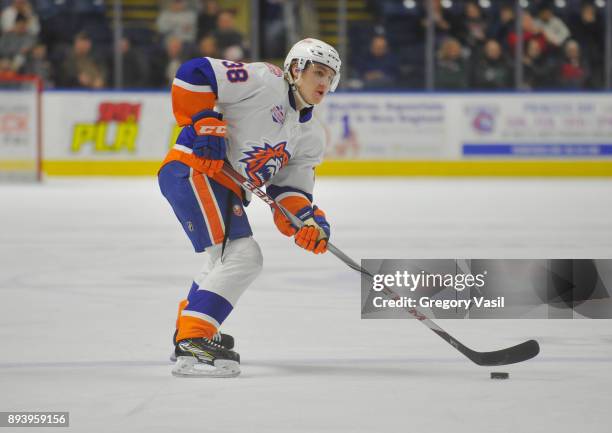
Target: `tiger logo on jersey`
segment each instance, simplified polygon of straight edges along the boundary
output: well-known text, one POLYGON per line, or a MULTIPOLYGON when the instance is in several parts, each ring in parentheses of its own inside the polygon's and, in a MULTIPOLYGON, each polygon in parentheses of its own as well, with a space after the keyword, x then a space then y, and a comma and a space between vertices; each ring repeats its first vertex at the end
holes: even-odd
POLYGON ((245 171, 250 181, 254 183, 256 186, 260 186, 275 175, 281 168, 287 164, 291 156, 286 149, 287 142, 283 141, 275 145, 270 145, 264 141, 263 147, 256 146, 252 146, 252 150, 243 153, 248 156, 241 160, 246 166, 245 171))

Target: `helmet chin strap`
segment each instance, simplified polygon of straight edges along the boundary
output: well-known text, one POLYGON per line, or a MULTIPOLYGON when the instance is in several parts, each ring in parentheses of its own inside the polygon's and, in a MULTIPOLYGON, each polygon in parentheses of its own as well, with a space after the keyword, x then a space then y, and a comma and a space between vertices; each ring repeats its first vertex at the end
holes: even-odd
POLYGON ((287 80, 293 93, 297 103, 297 105, 303 108, 310 108, 314 106, 314 104, 308 103, 302 95, 297 85, 301 77, 301 70, 298 74, 297 79, 293 79, 291 72, 287 73, 287 80))

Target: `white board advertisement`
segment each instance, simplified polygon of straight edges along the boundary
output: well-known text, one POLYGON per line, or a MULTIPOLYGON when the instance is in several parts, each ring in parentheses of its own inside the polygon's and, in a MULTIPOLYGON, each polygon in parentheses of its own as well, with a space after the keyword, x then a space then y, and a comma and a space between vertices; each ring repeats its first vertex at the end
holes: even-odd
POLYGON ((612 156, 612 93, 600 94, 521 94, 513 95, 507 94, 497 98, 492 95, 463 98, 460 105, 461 143, 462 154, 466 156, 508 158, 582 158, 586 157, 593 158, 612 156))
POLYGON ((318 117, 324 124, 328 133, 327 157, 333 159, 428 159, 453 158, 455 151, 447 145, 452 141, 452 127, 449 116, 450 105, 446 102, 443 96, 414 96, 386 94, 346 94, 331 94, 321 107, 317 107, 318 117))
POLYGON ((44 154, 46 160, 149 160, 161 160, 165 155, 177 131, 172 113, 169 93, 119 92, 47 92, 44 97, 44 114, 43 118, 44 130, 44 154))

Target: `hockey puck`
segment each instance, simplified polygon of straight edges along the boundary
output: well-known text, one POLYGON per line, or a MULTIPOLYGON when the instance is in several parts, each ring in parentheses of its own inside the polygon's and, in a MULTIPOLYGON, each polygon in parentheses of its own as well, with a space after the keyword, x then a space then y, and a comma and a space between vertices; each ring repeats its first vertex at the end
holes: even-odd
POLYGON ((490 376, 492 380, 493 379, 508 379, 509 377, 509 373, 505 372, 491 372, 490 376))

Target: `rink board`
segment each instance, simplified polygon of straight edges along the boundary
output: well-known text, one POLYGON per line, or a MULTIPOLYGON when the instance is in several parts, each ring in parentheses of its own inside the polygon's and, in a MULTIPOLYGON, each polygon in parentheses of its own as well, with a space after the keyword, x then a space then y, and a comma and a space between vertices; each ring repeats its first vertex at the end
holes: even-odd
MULTIPOLYGON (((318 175, 343 176, 612 176, 612 92, 556 94, 503 93, 499 94, 349 93, 332 94, 316 111, 315 120, 323 125, 327 139, 325 163, 317 171, 318 175)), ((55 91, 45 93, 43 100, 43 122, 44 170, 47 175, 136 175, 154 175, 180 130, 173 121, 169 92, 79 92, 55 91)))
MULTIPOLYGON (((605 161, 464 161, 345 161, 332 160, 324 162, 317 170, 318 176, 504 176, 551 176, 555 177, 566 176, 612 177, 612 162, 605 161)), ((43 170, 49 176, 151 176, 156 174, 160 166, 160 161, 60 161, 44 160, 43 170)))

